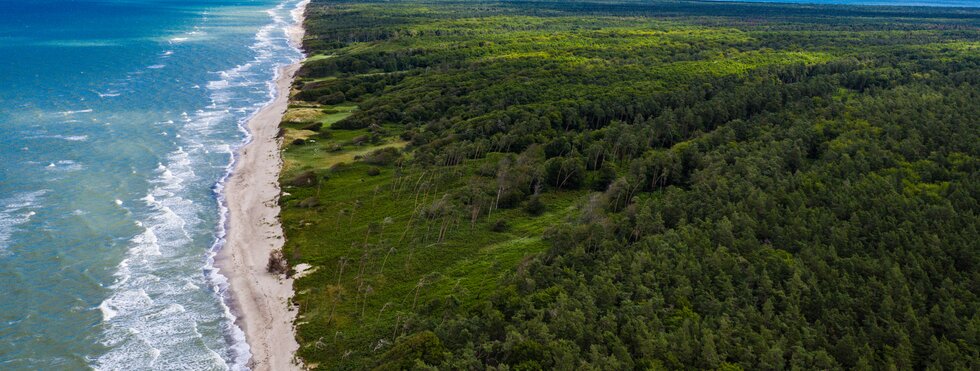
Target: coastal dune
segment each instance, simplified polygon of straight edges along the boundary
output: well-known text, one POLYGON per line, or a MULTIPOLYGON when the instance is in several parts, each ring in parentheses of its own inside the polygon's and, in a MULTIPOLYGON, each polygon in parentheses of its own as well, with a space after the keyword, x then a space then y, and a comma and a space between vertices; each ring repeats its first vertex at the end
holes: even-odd
MULTIPOLYGON (((293 295, 292 280, 268 273, 266 267, 271 252, 282 247, 284 242, 282 229, 278 216, 279 212, 278 199, 280 192, 278 178, 282 163, 277 135, 281 119, 287 107, 293 78, 301 64, 297 63, 280 68, 277 78, 275 99, 260 110, 250 119, 247 125, 253 139, 241 149, 233 172, 224 189, 228 207, 228 231, 226 243, 217 256, 217 265, 228 279, 231 308, 237 317, 237 323, 245 333, 252 357, 248 365, 253 370, 296 370, 302 368, 295 354, 299 346, 296 340, 293 324, 297 311, 289 302, 293 295)), ((306 2, 302 2, 295 11, 296 26, 287 31, 292 43, 298 46, 303 38, 302 17, 306 2)))

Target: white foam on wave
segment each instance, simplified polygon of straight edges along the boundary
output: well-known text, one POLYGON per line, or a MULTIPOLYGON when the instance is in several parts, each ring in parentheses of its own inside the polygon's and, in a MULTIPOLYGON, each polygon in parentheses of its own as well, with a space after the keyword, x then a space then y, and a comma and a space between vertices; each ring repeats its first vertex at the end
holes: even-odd
MULTIPOLYGON (((71 142, 83 142, 88 140, 88 135, 72 135, 50 134, 46 134, 42 131, 43 132, 32 134, 27 134, 22 138, 27 139, 56 139, 63 140, 71 142)), ((68 121, 61 122, 66 124, 73 122, 79 122, 76 120, 68 120, 68 121)))
MULTIPOLYGON (((106 328, 102 343, 111 350, 94 362, 95 368, 179 368, 188 364, 217 365, 224 369, 246 370, 251 353, 243 331, 235 323, 236 318, 227 304, 228 281, 214 265, 215 255, 225 242, 228 209, 223 195, 224 185, 234 167, 237 145, 229 145, 226 125, 233 122, 244 135, 243 145, 252 139, 245 127, 248 119, 263 105, 274 98, 274 78, 281 66, 298 61, 302 53, 285 42, 287 29, 292 26, 285 5, 296 4, 294 0, 287 0, 271 11, 272 22, 258 31, 250 48, 255 52, 255 58, 234 68, 216 73, 216 79, 203 84, 211 100, 208 107, 190 113, 182 112, 173 138, 179 146, 157 165, 153 187, 142 199, 142 204, 131 206, 137 216, 146 213, 138 227, 140 232, 130 241, 127 255, 117 268, 116 281, 111 287, 113 293, 100 307, 106 328), (208 153, 219 153, 228 156, 223 174, 212 189, 217 200, 218 222, 215 228, 213 242, 205 257, 203 281, 190 276, 176 277, 172 274, 153 274, 160 271, 194 264, 188 246, 198 241, 195 237, 203 226, 199 216, 214 211, 207 203, 195 203, 189 196, 205 178, 193 170, 212 166, 215 155, 208 153), (226 342, 212 350, 198 328, 219 322, 226 342), (189 297, 203 290, 219 299, 220 314, 202 309, 203 300, 185 301, 189 297), (205 352, 188 352, 189 348, 200 349, 203 345, 205 352), (151 301, 143 300, 139 290, 143 291, 151 301)), ((171 43, 185 42, 188 38, 172 38, 171 43)), ((205 33, 202 29, 195 37, 205 33)))
POLYGON ((89 113, 93 112, 93 109, 83 109, 81 110, 72 110, 64 111, 60 112, 60 114, 65 115, 71 115, 81 113, 89 113))
POLYGON ((46 167, 48 170, 60 172, 72 172, 84 169, 83 165, 71 160, 58 160, 60 161, 49 163, 46 167))
POLYGON ((200 306, 207 303, 194 299, 196 290, 186 285, 186 275, 174 275, 199 259, 189 247, 194 243, 190 230, 199 229, 202 222, 198 216, 203 210, 181 196, 192 190, 190 186, 198 177, 191 168, 200 164, 193 162, 194 151, 179 147, 168 155, 166 163, 158 163, 152 189, 133 208, 145 216, 134 225, 142 231, 130 240, 126 258, 121 261, 115 274, 116 280, 110 288, 114 293, 99 306, 106 329, 101 343, 112 350, 98 359, 93 367, 98 369, 147 368, 173 369, 192 364, 207 368, 221 368, 225 362, 215 362, 207 345, 204 352, 188 351, 201 348, 203 335, 197 329, 197 322, 213 323, 220 320, 220 314, 210 314, 203 308, 187 309, 188 305, 200 306))
POLYGON ((159 359, 161 353, 159 349, 155 348, 152 348, 150 353, 151 357, 149 364, 150 367, 153 367, 158 359, 159 359))
POLYGON ((98 47, 106 47, 119 45, 118 42, 111 40, 72 40, 54 40, 44 41, 33 43, 37 45, 52 47, 75 47, 79 48, 98 47))
MULTIPOLYGON (((273 100, 276 94, 275 81, 278 77, 280 67, 300 60, 303 56, 299 50, 285 42, 291 24, 280 15, 286 5, 285 1, 269 12, 274 22, 261 28, 255 38, 255 42, 250 48, 258 54, 253 61, 219 73, 220 80, 209 82, 207 86, 211 93, 215 113, 220 107, 224 108, 219 115, 233 115, 232 109, 240 113, 242 107, 232 107, 227 104, 234 98, 234 93, 229 91, 235 88, 251 90, 263 85, 260 81, 265 81, 264 88, 265 101, 260 104, 251 104, 243 118, 238 121, 238 129, 246 136, 240 145, 244 145, 251 141, 252 137, 246 126, 247 122, 260 108, 273 100), (273 79, 268 80, 268 75, 263 79, 255 76, 257 66, 265 66, 272 65, 273 79), (275 59, 293 52, 293 57, 287 60, 275 59)), ((227 304, 228 281, 213 264, 215 256, 225 243, 228 208, 223 194, 224 186, 230 177, 235 165, 237 148, 223 146, 230 159, 224 175, 214 188, 220 213, 216 239, 209 254, 207 268, 209 279, 213 289, 223 300, 225 315, 228 320, 228 335, 231 346, 230 352, 235 356, 231 369, 245 369, 251 355, 250 347, 245 340, 244 332, 234 323, 236 318, 227 304)))
POLYGON ((159 239, 152 228, 145 228, 144 232, 134 237, 131 241, 135 246, 131 251, 132 255, 141 256, 145 262, 147 256, 161 256, 160 246, 158 244, 159 239))
POLYGON ((110 300, 106 298, 98 307, 102 314, 102 318, 104 322, 112 319, 116 315, 117 311, 113 310, 110 306, 110 300))
POLYGON ((18 231, 20 226, 30 221, 36 212, 32 210, 37 204, 40 198, 48 192, 47 190, 40 190, 36 191, 20 193, 4 199, 0 199, 0 254, 4 253, 8 247, 9 242, 14 233, 18 231))
POLYGON ((165 65, 161 64, 155 64, 153 65, 147 66, 147 69, 161 69, 165 67, 165 65))
POLYGON ((293 26, 286 31, 288 40, 293 47, 297 49, 302 49, 301 40, 303 34, 302 23, 306 6, 310 3, 310 0, 302 0, 289 12, 292 19, 293 26))

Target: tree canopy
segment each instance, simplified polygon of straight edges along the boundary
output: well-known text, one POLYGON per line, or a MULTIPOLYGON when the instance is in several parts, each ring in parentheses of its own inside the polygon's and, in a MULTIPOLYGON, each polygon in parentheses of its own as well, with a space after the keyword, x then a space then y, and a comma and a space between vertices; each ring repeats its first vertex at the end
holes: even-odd
POLYGON ((306 48, 311 57, 299 72, 292 107, 283 126, 287 140, 283 180, 313 179, 288 183, 281 201, 290 264, 307 263, 317 268, 296 282, 300 355, 307 363, 330 369, 862 369, 974 369, 980 367, 980 202, 980 11, 972 9, 834 6, 675 1, 314 1, 308 8, 306 48))

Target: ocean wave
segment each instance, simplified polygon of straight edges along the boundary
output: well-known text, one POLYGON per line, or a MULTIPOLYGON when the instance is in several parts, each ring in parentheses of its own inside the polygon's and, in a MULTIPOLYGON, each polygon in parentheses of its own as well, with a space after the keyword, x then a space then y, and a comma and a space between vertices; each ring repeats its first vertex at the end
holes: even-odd
POLYGON ((66 172, 72 172, 82 170, 84 166, 71 160, 58 160, 60 161, 50 163, 46 165, 46 169, 51 171, 66 172))
MULTIPOLYGON (((272 23, 260 29, 251 48, 257 54, 253 61, 219 73, 223 79, 207 83, 215 105, 226 104, 233 99, 232 95, 223 91, 233 87, 255 87, 258 81, 267 81, 264 92, 266 100, 244 110, 239 106, 238 112, 248 112, 242 119, 238 120, 238 127, 245 137, 240 146, 244 146, 253 139, 247 128, 247 121, 263 106, 274 100, 276 92, 275 81, 278 77, 280 67, 299 61, 303 56, 301 51, 287 42, 275 44, 274 40, 288 40, 289 29, 293 26, 280 15, 288 2, 284 2, 268 12, 273 19, 272 23), (255 72, 255 66, 271 66, 272 79, 254 78, 255 72), (277 56, 293 54, 285 60, 274 60, 277 56), (272 36, 278 30, 283 37, 272 36)), ((230 178, 237 159, 237 148, 228 147, 229 159, 225 173, 214 187, 219 209, 219 221, 216 232, 216 238, 207 259, 206 271, 213 289, 221 298, 227 321, 227 335, 229 337, 230 353, 235 357, 231 369, 246 369, 251 356, 250 347, 246 341, 244 331, 234 323, 236 318, 227 303, 230 299, 227 292, 229 288, 228 281, 214 265, 214 260, 217 253, 225 244, 228 209, 224 193, 225 184, 230 178)), ((300 18, 292 16, 294 22, 300 18)), ((302 2, 295 6, 301 8, 302 2)), ((229 108, 224 111, 230 113, 229 108)))
MULTIPOLYGON (((274 79, 279 68, 303 58, 301 52, 286 42, 286 33, 296 18, 287 16, 285 7, 296 2, 289 0, 272 9, 271 22, 258 29, 249 48, 255 53, 252 60, 216 74, 214 80, 201 85, 206 89, 210 101, 208 105, 190 113, 182 112, 173 135, 178 147, 157 165, 151 188, 139 203, 129 206, 140 219, 140 232, 130 240, 126 256, 117 267, 111 295, 95 309, 101 311, 105 328, 102 343, 111 350, 93 362, 96 369, 137 368, 156 368, 163 369, 187 367, 245 370, 252 355, 244 333, 235 323, 236 318, 228 304, 228 281, 214 265, 215 256, 225 243, 228 205, 223 196, 224 187, 235 165, 237 148, 252 139, 245 126, 259 108, 274 98, 274 79), (220 177, 212 188, 217 205, 217 224, 214 229, 210 247, 204 257, 203 274, 200 278, 173 275, 172 271, 200 264, 201 255, 189 247, 200 241, 194 232, 207 227, 201 216, 216 212, 211 205, 193 202, 191 195, 208 177, 208 172, 194 170, 214 167, 215 158, 226 157, 220 177), (205 340, 198 326, 217 325, 225 338, 220 350, 205 340), (234 124, 244 137, 241 143, 229 144, 227 127, 234 124), (216 298, 215 302, 188 299, 203 294, 216 298), (202 308, 217 303, 217 313, 202 308)), ((170 39, 171 44, 188 41, 183 37, 170 39)), ((196 29, 195 39, 206 32, 196 29)))
POLYGON ((92 47, 108 47, 121 45, 117 40, 51 40, 47 41, 37 42, 34 45, 50 47, 77 47, 81 48, 92 47))
POLYGON ((93 109, 83 109, 81 110, 72 110, 58 112, 61 114, 64 115, 71 115, 81 113, 90 113, 94 111, 93 109))
POLYGON ((48 192, 47 190, 40 190, 36 191, 21 193, 5 199, 0 199, 0 254, 4 253, 9 246, 10 239, 20 226, 30 221, 36 213, 33 209, 35 208, 40 198, 48 192))
POLYGON ((143 368, 173 369, 195 365, 202 368, 225 368, 225 360, 215 358, 197 328, 199 323, 215 323, 221 320, 221 314, 206 310, 207 302, 194 298, 201 295, 201 290, 187 285, 187 276, 176 272, 190 273, 196 257, 192 250, 186 249, 194 243, 191 230, 201 229, 203 220, 198 216, 206 210, 183 196, 200 180, 192 169, 200 164, 194 162, 195 151, 179 147, 167 156, 167 163, 158 164, 153 188, 131 208, 144 215, 135 225, 142 231, 130 240, 126 256, 116 268, 116 280, 110 288, 113 294, 99 305, 105 327, 102 344, 112 349, 97 360, 94 367, 98 369, 143 368), (207 351, 190 351, 203 348, 207 351))

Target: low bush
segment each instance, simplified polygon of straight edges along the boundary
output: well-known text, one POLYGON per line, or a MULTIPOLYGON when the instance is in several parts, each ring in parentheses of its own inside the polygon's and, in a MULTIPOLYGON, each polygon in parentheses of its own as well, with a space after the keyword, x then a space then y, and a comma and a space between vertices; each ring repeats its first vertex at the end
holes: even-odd
POLYGON ((505 220, 501 219, 491 224, 491 231, 496 232, 502 232, 506 231, 509 227, 508 223, 505 220))
POLYGON ((389 147, 376 150, 370 153, 364 157, 364 161, 369 164, 381 166, 389 165, 395 163, 401 156, 401 151, 396 148, 389 147))
POLYGON ((267 271, 272 274, 277 275, 284 274, 288 272, 288 265, 283 253, 281 249, 277 249, 270 252, 270 253, 267 265, 267 271))
POLYGON ((312 122, 301 128, 304 130, 315 131, 319 132, 323 125, 323 123, 319 122, 312 122))
POLYGON ((287 185, 299 187, 313 186, 318 184, 318 178, 313 171, 305 171, 295 176, 288 181, 287 185))

